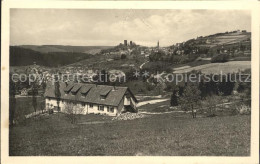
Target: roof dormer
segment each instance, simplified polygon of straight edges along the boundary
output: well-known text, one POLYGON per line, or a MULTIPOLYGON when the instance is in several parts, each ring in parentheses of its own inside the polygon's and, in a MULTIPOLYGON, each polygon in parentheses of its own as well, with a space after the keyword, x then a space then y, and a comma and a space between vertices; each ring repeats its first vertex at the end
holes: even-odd
POLYGON ((74 95, 76 95, 79 90, 80 90, 81 86, 80 84, 77 84, 72 88, 71 93, 74 95))
POLYGON ((106 98, 111 90, 113 89, 109 88, 107 89, 105 89, 100 92, 100 99, 102 100, 106 99, 106 98))

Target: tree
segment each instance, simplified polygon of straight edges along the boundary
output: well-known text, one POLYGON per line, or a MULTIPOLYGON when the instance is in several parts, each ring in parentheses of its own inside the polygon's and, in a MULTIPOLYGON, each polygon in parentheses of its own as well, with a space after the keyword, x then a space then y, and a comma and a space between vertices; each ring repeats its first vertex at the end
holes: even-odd
POLYGON ((221 79, 223 80, 219 82, 217 88, 218 86, 218 93, 220 92, 224 94, 225 96, 227 95, 231 95, 233 91, 235 86, 235 82, 232 81, 232 77, 234 78, 235 75, 229 74, 228 73, 227 77, 223 75, 219 77, 223 78, 221 79))
POLYGON ((220 63, 227 62, 229 58, 230 57, 226 54, 219 54, 217 55, 212 57, 211 62, 212 63, 220 63))
POLYGON ((59 107, 60 103, 60 97, 61 95, 60 90, 60 86, 59 81, 60 80, 56 79, 54 85, 55 83, 55 96, 57 100, 57 104, 58 112, 60 109, 60 105, 59 107))
POLYGON ((171 106, 178 106, 178 91, 175 89, 174 89, 172 94, 171 97, 171 106))
POLYGON ((223 110, 222 94, 221 92, 220 95, 220 96, 215 95, 213 96, 207 97, 206 102, 205 100, 206 104, 206 108, 207 106, 206 112, 208 113, 208 117, 212 117, 216 116, 217 105, 219 105, 223 110))
POLYGON ((9 122, 10 126, 12 126, 14 122, 15 113, 16 107, 16 100, 15 96, 16 90, 16 86, 11 77, 12 77, 10 73, 9 77, 10 75, 9 82, 9 122))
POLYGON ((197 83, 188 83, 184 90, 184 91, 181 98, 180 97, 180 102, 183 109, 186 111, 190 109, 192 112, 193 117, 194 115, 194 111, 196 104, 197 106, 200 100, 200 90, 198 88, 197 83))
POLYGON ((124 54, 122 54, 121 57, 121 59, 126 59, 128 57, 124 54))
POLYGON ((72 124, 75 124, 77 121, 77 116, 78 114, 82 114, 84 110, 84 107, 79 105, 74 104, 76 103, 70 102, 66 102, 64 105, 64 111, 72 124))
POLYGON ((76 119, 74 111, 74 107, 73 103, 67 102, 64 106, 64 111, 66 114, 66 115, 70 120, 73 125, 76 121, 76 119))
POLYGON ((35 81, 33 84, 32 82, 32 103, 35 113, 37 110, 37 101, 38 87, 35 81))

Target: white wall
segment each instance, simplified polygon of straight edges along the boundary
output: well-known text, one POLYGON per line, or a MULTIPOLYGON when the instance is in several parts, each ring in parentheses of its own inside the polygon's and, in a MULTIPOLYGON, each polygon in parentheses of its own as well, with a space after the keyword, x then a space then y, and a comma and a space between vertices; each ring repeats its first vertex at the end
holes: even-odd
POLYGON ((128 99, 125 95, 124 97, 124 105, 130 105, 130 98, 128 99))
MULTIPOLYGON (((77 103, 73 104, 74 108, 76 114, 87 114, 91 113, 98 114, 105 114, 111 116, 116 116, 117 114, 117 107, 114 107, 114 112, 108 112, 107 107, 109 106, 104 105, 104 111, 102 111, 98 110, 98 104, 93 104, 93 107, 91 108, 89 103, 82 104, 81 102, 75 102, 77 103)), ((50 99, 46 98, 45 101, 45 105, 47 110, 48 109, 48 105, 46 104, 49 104, 49 108, 57 106, 57 100, 55 99, 50 99)), ((71 103, 65 100, 61 100, 59 106, 60 106, 61 112, 65 112, 65 110, 66 104, 71 103)), ((111 107, 110 105, 109 107, 111 107)))
POLYGON ((131 96, 128 100, 125 95, 124 98, 124 105, 130 105, 130 100, 132 102, 135 107, 136 107, 136 103, 132 97, 131 96))

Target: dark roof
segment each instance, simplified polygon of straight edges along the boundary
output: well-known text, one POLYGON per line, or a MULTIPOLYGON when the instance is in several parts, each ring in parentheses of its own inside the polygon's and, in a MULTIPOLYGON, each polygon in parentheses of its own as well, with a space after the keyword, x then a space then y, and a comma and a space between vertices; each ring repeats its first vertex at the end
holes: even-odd
POLYGON ((81 87, 83 85, 77 84, 75 84, 72 89, 71 92, 73 93, 77 93, 81 87))
POLYGON ((105 96, 113 89, 109 87, 102 87, 100 91, 100 95, 105 96))
POLYGON ((92 85, 83 85, 81 88, 81 92, 82 94, 86 94, 94 85, 90 86, 92 85))
POLYGON ((73 87, 75 85, 71 84, 68 84, 67 87, 65 83, 65 87, 64 90, 65 92, 69 92, 73 87))
MULTIPOLYGON (((89 103, 100 104, 114 106, 118 106, 124 95, 129 92, 132 96, 135 101, 137 102, 136 98, 134 96, 128 87, 115 87, 115 90, 113 86, 102 85, 88 84, 78 83, 74 83, 68 84, 67 88, 65 83, 61 82, 60 87, 61 99, 84 102, 89 103), (105 95, 106 97, 105 99, 101 99, 101 95, 105 95), (73 90, 75 93, 71 94, 73 90), (66 93, 64 92, 67 91, 66 93)), ((45 97, 55 98, 55 86, 50 82, 46 85, 45 97)))

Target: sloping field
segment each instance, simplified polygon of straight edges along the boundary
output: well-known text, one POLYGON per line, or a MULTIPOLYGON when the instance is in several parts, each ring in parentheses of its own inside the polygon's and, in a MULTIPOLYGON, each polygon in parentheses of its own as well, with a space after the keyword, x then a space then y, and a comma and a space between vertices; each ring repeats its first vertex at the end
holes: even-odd
POLYGON ((215 42, 212 43, 202 44, 199 46, 206 46, 213 47, 218 45, 227 44, 233 44, 241 42, 244 42, 251 38, 251 33, 242 33, 244 34, 238 33, 231 33, 229 34, 225 34, 220 36, 210 37, 209 38, 209 39, 213 39, 215 42))
POLYGON ((230 35, 226 35, 222 36, 216 37, 216 39, 218 42, 218 44, 227 44, 232 42, 233 44, 233 42, 236 43, 238 42, 248 40, 246 39, 250 38, 250 35, 236 35, 228 36, 230 35))
POLYGON ((138 155, 143 156, 250 156, 250 115, 206 118, 200 118, 194 119, 190 118, 190 113, 180 118, 180 114, 171 113, 171 114, 152 115, 141 119, 122 121, 111 121, 107 120, 105 124, 103 118, 112 119, 107 117, 94 115, 85 115, 77 121, 97 122, 94 124, 71 124, 68 118, 62 113, 50 115, 46 115, 39 117, 28 119, 22 124, 10 128, 9 153, 10 156, 134 156, 138 155))
POLYGON ((190 72, 193 70, 201 71, 202 73, 207 74, 218 74, 222 72, 223 73, 230 73, 246 70, 251 68, 251 61, 229 61, 231 62, 221 63, 212 63, 199 66, 197 66, 189 68, 178 70, 177 70, 172 73, 183 73, 190 72))

